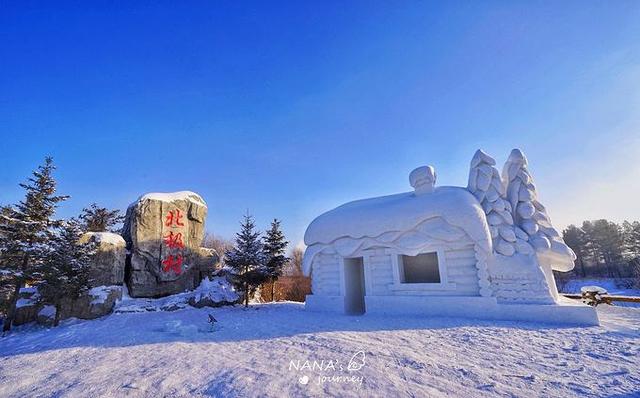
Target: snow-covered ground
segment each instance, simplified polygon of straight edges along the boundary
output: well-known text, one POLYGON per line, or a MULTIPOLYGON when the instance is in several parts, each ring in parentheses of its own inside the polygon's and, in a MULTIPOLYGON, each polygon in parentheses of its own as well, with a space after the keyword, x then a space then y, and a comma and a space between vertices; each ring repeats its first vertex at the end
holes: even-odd
POLYGON ((454 319, 333 315, 305 312, 301 303, 252 305, 247 311, 241 307, 186 309, 169 312, 119 313, 92 321, 69 320, 52 329, 30 326, 22 327, 0 341, 0 397, 72 397, 259 396, 382 396, 444 397, 527 396, 578 397, 635 396, 640 390, 640 308, 597 307, 603 326, 586 328, 553 327, 548 325, 454 319), (218 321, 215 331, 210 331, 207 314, 213 314, 218 321))

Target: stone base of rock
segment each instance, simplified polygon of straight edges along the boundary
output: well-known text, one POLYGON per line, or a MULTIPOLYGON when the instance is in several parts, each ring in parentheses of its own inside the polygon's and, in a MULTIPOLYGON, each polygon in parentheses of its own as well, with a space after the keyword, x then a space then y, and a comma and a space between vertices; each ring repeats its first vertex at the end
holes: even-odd
POLYGON ((208 307, 218 307, 237 304, 240 298, 239 296, 229 281, 219 274, 211 278, 204 278, 195 290, 156 299, 152 298, 129 298, 120 302, 113 311, 116 313, 134 313, 143 312, 172 311, 187 308, 189 305, 197 308, 208 307))
POLYGON ((229 305, 233 305, 238 303, 238 301, 226 301, 224 300, 220 301, 216 301, 208 297, 197 301, 193 297, 189 299, 188 304, 193 307, 197 308, 210 307, 220 307, 229 305))
POLYGON ((95 319, 103 316, 109 314, 112 310, 117 300, 122 298, 122 286, 100 286, 92 289, 87 293, 76 300, 64 300, 61 306, 61 319, 65 319, 73 317, 81 319, 95 319))
MULTIPOLYGON (((76 318, 83 319, 95 319, 111 313, 117 301, 122 298, 122 286, 99 286, 91 290, 76 300, 66 299, 62 301, 60 319, 76 318)), ((36 321, 40 324, 49 326, 52 322, 55 312, 55 308, 50 305, 42 303, 38 303, 30 298, 38 294, 30 292, 30 297, 23 297, 28 294, 22 291, 23 300, 30 300, 32 303, 20 305, 16 310, 16 314, 14 322, 16 326, 36 321)))

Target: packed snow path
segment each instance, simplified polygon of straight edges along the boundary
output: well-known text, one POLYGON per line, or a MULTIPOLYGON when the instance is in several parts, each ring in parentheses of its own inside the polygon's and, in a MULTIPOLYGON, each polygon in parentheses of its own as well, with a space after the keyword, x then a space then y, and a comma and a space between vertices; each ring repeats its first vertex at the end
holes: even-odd
POLYGON ((377 396, 438 397, 533 396, 578 397, 633 396, 640 391, 640 308, 598 307, 603 326, 587 328, 556 328, 543 325, 467 320, 333 315, 305 312, 302 306, 291 302, 242 308, 192 309, 164 312, 115 314, 95 321, 66 321, 58 328, 25 327, 0 340, 0 396, 5 397, 127 397, 212 396, 216 397, 273 396, 377 396), (212 333, 207 322, 210 312, 218 321, 212 333), (353 356, 351 370, 347 369, 353 356))

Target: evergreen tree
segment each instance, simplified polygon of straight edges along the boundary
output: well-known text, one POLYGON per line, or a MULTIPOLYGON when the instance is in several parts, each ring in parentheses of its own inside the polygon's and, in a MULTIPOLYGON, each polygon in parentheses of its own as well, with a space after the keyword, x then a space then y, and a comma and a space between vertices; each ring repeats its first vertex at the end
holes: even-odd
POLYGON ((629 273, 631 277, 636 278, 635 286, 640 288, 640 222, 636 221, 632 222, 624 221, 623 226, 625 241, 626 255, 628 259, 629 273))
POLYGON ((634 258, 640 257, 640 222, 638 221, 631 222, 627 221, 624 221, 622 226, 624 235, 625 244, 625 248, 627 253, 627 257, 634 258))
POLYGON ((604 219, 592 221, 585 221, 581 229, 588 235, 590 244, 596 263, 601 263, 606 267, 607 275, 612 278, 621 276, 617 267, 622 262, 625 245, 625 241, 623 231, 621 227, 615 223, 604 219))
POLYGON ((266 270, 267 276, 271 285, 271 298, 274 302, 274 288, 275 282, 282 274, 285 266, 289 263, 290 259, 284 255, 288 244, 283 233, 280 228, 280 221, 274 219, 271 224, 270 229, 266 231, 266 235, 264 239, 263 251, 266 258, 266 270))
POLYGON ((563 239, 573 249, 577 256, 576 265, 582 269, 582 276, 633 277, 640 277, 640 222, 636 221, 632 222, 625 221, 621 225, 607 220, 583 221, 581 228, 571 225, 563 231, 563 239))
POLYGON ((268 275, 266 271, 266 258, 263 251, 263 246, 260 237, 260 232, 255 229, 254 218, 247 214, 241 224, 241 231, 236 234, 235 246, 225 253, 225 266, 229 270, 235 285, 244 292, 245 307, 248 307, 249 296, 267 279, 268 275))
POLYGON ((51 252, 46 260, 41 282, 38 288, 44 301, 55 306, 56 310, 54 326, 59 324, 62 300, 64 299, 75 300, 89 289, 89 269, 92 259, 96 252, 96 245, 92 242, 83 244, 78 242, 83 234, 80 223, 74 218, 63 223, 59 228, 51 243, 51 252))
POLYGON ((117 231, 110 228, 120 223, 124 220, 124 216, 120 214, 120 210, 109 210, 103 207, 99 207, 96 203, 92 203, 89 208, 84 208, 79 217, 82 222, 82 227, 84 231, 91 232, 106 232, 108 231, 115 232, 117 231))
POLYGON ((69 197, 56 195, 56 182, 52 175, 55 168, 51 157, 46 157, 44 165, 39 166, 27 183, 19 185, 26 190, 25 199, 13 207, 4 209, 0 215, 0 265, 3 276, 2 284, 12 286, 3 331, 10 330, 15 314, 16 304, 20 289, 25 283, 37 281, 42 276, 42 265, 50 250, 49 243, 52 237, 52 229, 60 224, 52 219, 58 204, 69 197))
POLYGON ((563 241, 573 250, 577 257, 575 263, 579 270, 582 277, 586 277, 587 273, 586 272, 585 260, 588 256, 588 238, 582 229, 574 225, 569 225, 563 232, 563 241))

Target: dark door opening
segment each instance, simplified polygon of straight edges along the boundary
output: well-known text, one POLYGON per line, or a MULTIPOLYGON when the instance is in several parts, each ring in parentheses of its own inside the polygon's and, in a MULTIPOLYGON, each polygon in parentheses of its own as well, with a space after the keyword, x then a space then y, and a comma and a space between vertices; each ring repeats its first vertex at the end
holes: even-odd
POLYGON ((358 257, 356 258, 344 258, 344 265, 345 297, 345 312, 348 314, 361 314, 365 313, 365 287, 363 257, 358 257))

